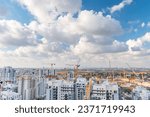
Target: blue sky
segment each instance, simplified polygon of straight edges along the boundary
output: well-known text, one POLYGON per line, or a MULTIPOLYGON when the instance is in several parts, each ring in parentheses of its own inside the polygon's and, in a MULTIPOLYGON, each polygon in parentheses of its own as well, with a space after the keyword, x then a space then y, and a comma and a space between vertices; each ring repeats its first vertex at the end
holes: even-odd
POLYGON ((1 2, 0 8, 1 6, 2 8, 7 10, 7 14, 4 16, 0 16, 2 20, 3 19, 11 19, 9 20, 13 19, 21 22, 22 23, 29 23, 33 18, 33 16, 24 8, 15 1, 17 0, 0 0, 1 2))
MULTIPOLYGON (((116 19, 119 20, 121 24, 124 28, 126 30, 128 30, 133 27, 133 28, 137 28, 138 30, 137 32, 133 32, 125 34, 126 35, 121 36, 121 38, 126 39, 131 38, 135 38, 139 36, 144 34, 145 32, 150 31, 150 28, 146 27, 145 27, 141 29, 140 26, 142 22, 148 23, 150 20, 150 1, 148 0, 134 0, 132 4, 131 2, 131 5, 128 6, 128 5, 124 7, 121 11, 118 11, 111 15, 116 19), (129 22, 134 22, 130 24, 129 22)), ((106 13, 106 15, 110 14, 109 10, 107 9, 109 8, 122 2, 122 0, 83 0, 83 9, 98 11, 103 11, 103 9, 106 13)))
MULTIPOLYGON (((6 63, 1 66, 8 65, 12 65, 16 66, 16 62, 7 63, 6 59, 5 59, 7 55, 11 56, 13 60, 11 61, 19 61, 14 59, 14 55, 21 59, 19 60, 30 61, 34 61, 35 54, 32 56, 35 50, 39 52, 35 55, 42 58, 42 62, 36 66, 41 66, 45 60, 51 56, 54 56, 62 58, 61 62, 64 62, 65 57, 73 58, 72 63, 81 60, 82 64, 86 65, 86 60, 94 56, 94 59, 100 60, 106 58, 100 56, 105 56, 113 61, 117 58, 121 63, 121 59, 130 58, 126 61, 138 67, 147 67, 145 63, 149 61, 148 60, 150 53, 150 41, 149 37, 150 27, 150 0, 71 0, 64 0, 61 2, 58 0, 45 0, 41 1, 37 0, 29 1, 31 0, 0 0, 0 36, 2 37, 0 43, 0 55, 4 63, 6 63), (5 29, 4 25, 9 33, 5 34, 1 32, 5 29), (77 17, 69 16, 69 14, 78 13, 77 17), (147 59, 147 61, 142 61, 142 55, 147 59), (48 53, 44 53, 45 48, 51 52, 48 53), (50 15, 48 15, 48 10, 51 9, 52 11, 50 15), (87 49, 85 45, 90 46, 87 49), (85 17, 88 18, 86 22, 85 17), (137 64, 133 62, 136 60, 137 64), (51 27, 50 31, 47 30, 51 27), (50 6, 46 5, 50 3, 50 6), (123 56, 120 58, 117 56, 123 56), (66 14, 64 15, 64 11, 66 14), (13 25, 15 25, 13 29, 13 25)), ((48 61, 56 62, 55 57, 48 61)), ((101 67, 105 66, 104 64, 96 67, 101 67)), ((119 63, 114 64, 114 67, 118 65, 119 63)), ((22 66, 26 65, 20 62, 22 66)), ((96 61, 94 64, 92 65, 97 65, 96 61)), ((34 63, 37 64, 38 62, 34 63)))

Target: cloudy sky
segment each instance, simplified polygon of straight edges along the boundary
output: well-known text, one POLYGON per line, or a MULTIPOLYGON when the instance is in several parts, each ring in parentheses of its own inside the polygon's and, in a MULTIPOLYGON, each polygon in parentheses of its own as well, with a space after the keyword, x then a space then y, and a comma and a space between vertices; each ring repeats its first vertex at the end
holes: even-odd
POLYGON ((79 63, 83 67, 108 67, 110 61, 112 67, 128 67, 126 63, 133 67, 150 67, 150 1, 148 0, 0 0, 0 67, 8 66, 19 67, 46 67, 50 65, 50 63, 56 63, 56 67, 64 67, 68 64, 74 64, 79 63))

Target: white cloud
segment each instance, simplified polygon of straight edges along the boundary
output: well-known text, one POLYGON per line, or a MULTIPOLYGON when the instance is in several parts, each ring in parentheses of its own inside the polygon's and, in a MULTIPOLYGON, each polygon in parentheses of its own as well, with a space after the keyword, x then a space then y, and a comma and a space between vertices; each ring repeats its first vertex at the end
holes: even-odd
POLYGON ((117 11, 119 11, 125 7, 126 5, 130 5, 133 1, 134 0, 123 0, 122 2, 117 5, 114 5, 114 6, 110 8, 110 12, 113 13, 117 11))
POLYGON ((0 38, 1 36, 0 43, 0 47, 7 48, 22 46, 31 45, 35 45, 39 42, 36 39, 36 35, 33 33, 28 28, 24 26, 20 23, 14 20, 0 20, 0 38))
POLYGON ((149 23, 148 21, 147 26, 150 27, 150 22, 149 23))
POLYGON ((53 19, 53 22, 50 23, 50 17, 47 13, 46 5, 48 4, 46 0, 41 2, 25 0, 19 2, 26 6, 27 10, 31 12, 36 18, 28 24, 23 25, 17 21, 12 20, 2 21, 0 30, 1 39, 0 50, 0 56, 4 63, 9 64, 6 60, 6 56, 9 56, 10 60, 25 66, 28 65, 35 64, 42 65, 41 61, 42 62, 57 61, 60 65, 65 62, 73 60, 81 59, 81 61, 85 64, 86 59, 97 54, 108 53, 114 53, 118 52, 127 51, 126 45, 122 42, 115 41, 112 37, 122 34, 123 30, 119 22, 115 19, 110 16, 105 16, 100 12, 89 11, 83 10, 85 11, 80 11, 81 4, 80 0, 76 3, 68 1, 67 6, 57 1, 51 1, 58 3, 57 9, 60 15, 57 19, 53 19), (78 11, 78 15, 74 18, 73 14, 78 11), (35 60, 40 57, 40 64, 35 60), (83 38, 84 36, 88 38, 86 42, 83 38), (61 12, 69 12, 65 14, 65 15, 61 12), (8 47, 4 51, 3 47, 8 47), (22 63, 22 61, 26 62, 26 65, 22 63), (10 49, 12 45, 13 49, 10 49), (15 57, 19 59, 17 61, 15 57), (20 58, 20 63, 19 61, 20 58))
POLYGON ((136 55, 142 55, 140 56, 145 55, 147 54, 145 53, 149 54, 149 50, 148 52, 149 48, 146 47, 145 49, 145 44, 150 44, 150 32, 149 32, 147 33, 143 36, 136 39, 131 39, 126 42, 129 48, 130 53, 132 53, 136 55))
MULTIPOLYGON (((120 41, 115 40, 111 43, 105 45, 105 44, 96 43, 94 40, 94 38, 92 38, 93 40, 87 38, 89 37, 81 37, 81 38, 78 44, 71 48, 73 52, 77 55, 87 54, 91 54, 95 55, 96 54, 111 53, 123 52, 128 50, 128 46, 123 42, 118 42, 120 41)), ((107 41, 109 41, 108 39, 107 41)))
POLYGON ((89 39, 96 42, 97 43, 105 45, 112 44, 113 40, 112 36, 121 34, 123 31, 123 30, 119 22, 120 21, 118 21, 114 19, 109 16, 103 16, 101 12, 95 13, 97 12, 89 11, 81 11, 78 16, 79 17, 74 18, 73 16, 69 14, 64 16, 59 17, 56 23, 49 25, 40 24, 35 21, 31 22, 28 27, 41 35, 46 38, 48 42, 62 42, 69 45, 75 45, 80 41, 80 37, 83 35, 90 37, 89 39), (84 19, 87 19, 85 22, 84 19), (110 28, 105 28, 108 27, 110 28))
POLYGON ((142 44, 141 40, 128 40, 127 43, 129 47, 129 50, 132 51, 132 48, 141 48, 142 44))
POLYGON ((132 20, 127 22, 129 23, 127 24, 134 25, 138 25, 140 22, 140 20, 132 20))
POLYGON ((143 22, 141 25, 142 28, 145 27, 145 23, 143 22))
MULTIPOLYGON (((74 17, 70 14, 68 14, 64 16, 60 16, 57 21, 57 22, 54 23, 55 27, 57 26, 57 27, 61 28, 61 31, 73 34, 83 34, 100 35, 105 35, 109 36, 118 35, 122 33, 123 31, 122 26, 121 28, 120 22, 116 20, 110 16, 105 16, 101 13, 103 12, 97 12, 84 10, 84 11, 79 12, 77 17, 76 18, 74 17), (110 28, 107 28, 108 27, 110 28)), ((52 28, 53 24, 52 25, 51 23, 50 28, 52 28)))
MULTIPOLYGON (((123 61, 121 60, 132 62, 136 65, 147 65, 148 59, 150 57, 146 56, 150 53, 150 51, 144 48, 144 44, 148 42, 149 43, 150 34, 148 33, 143 36, 136 39, 131 39, 126 42, 122 42, 118 41, 115 37, 123 33, 122 27, 119 21, 115 19, 110 16, 105 16, 102 12, 86 11, 88 10, 81 11, 82 4, 82 0, 62 0, 60 3, 60 0, 45 0, 41 1, 37 0, 17 0, 36 18, 28 24, 24 25, 14 20, 0 20, 0 60, 3 65, 10 65, 22 67, 41 67, 47 65, 51 62, 56 62, 56 66, 62 66, 64 67, 66 63, 74 63, 80 59, 81 66, 88 66, 93 65, 93 67, 102 65, 108 68, 108 64, 106 58, 110 58, 112 62, 113 66, 123 66, 123 61), (142 55, 144 55, 147 59, 146 61, 142 61, 142 55), (77 11, 77 13, 74 17, 74 15, 77 11)), ((125 5, 129 4, 129 0, 128 2, 124 3, 125 5)))
POLYGON ((134 32, 137 32, 139 30, 136 28, 135 27, 134 32))
POLYGON ((72 1, 68 0, 41 0, 43 1, 39 0, 18 0, 18 2, 27 8, 27 9, 39 22, 44 23, 50 23, 58 17, 58 16, 63 14, 67 12, 67 13, 71 13, 73 14, 77 12, 81 9, 82 4, 82 0, 70 0, 72 1))
POLYGON ((102 12, 86 11, 82 11, 82 13, 81 11, 77 20, 78 22, 77 26, 78 25, 82 32, 83 30, 84 32, 85 33, 97 35, 108 35, 106 36, 118 35, 122 33, 122 28, 119 22, 120 21, 118 21, 114 19, 110 17, 112 16, 103 16, 102 12))

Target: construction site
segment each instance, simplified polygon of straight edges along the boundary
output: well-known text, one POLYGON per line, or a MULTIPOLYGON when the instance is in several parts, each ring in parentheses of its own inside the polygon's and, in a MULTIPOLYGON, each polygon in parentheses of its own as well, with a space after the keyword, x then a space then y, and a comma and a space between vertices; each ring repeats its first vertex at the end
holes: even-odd
POLYGON ((6 67, 1 69, 0 76, 0 89, 1 99, 11 99, 32 100, 39 99, 46 100, 44 99, 51 100, 133 100, 133 99, 137 100, 150 99, 150 69, 133 68, 128 65, 128 68, 88 68, 90 69, 80 68, 80 64, 66 64, 67 67, 62 69, 55 69, 55 63, 51 63, 49 68, 32 68, 20 69, 22 68, 15 69, 11 67, 6 67))

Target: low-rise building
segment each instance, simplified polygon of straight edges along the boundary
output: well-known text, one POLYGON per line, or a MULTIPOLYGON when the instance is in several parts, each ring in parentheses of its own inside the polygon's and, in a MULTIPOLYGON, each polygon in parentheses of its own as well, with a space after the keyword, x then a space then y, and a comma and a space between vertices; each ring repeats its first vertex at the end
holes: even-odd
POLYGON ((134 90, 133 88, 132 94, 133 100, 149 100, 150 98, 150 91, 143 87, 139 86, 137 86, 134 90))
POLYGON ((49 100, 74 100, 75 98, 74 94, 75 95, 74 83, 70 81, 60 80, 56 80, 54 79, 48 82, 48 86, 46 92, 46 99, 49 100))
POLYGON ((6 90, 8 91, 2 91, 0 94, 0 100, 21 100, 22 98, 22 96, 18 93, 12 91, 6 90))
POLYGON ((93 84, 91 95, 91 100, 119 100, 119 90, 117 89, 119 89, 117 84, 115 83, 109 83, 107 80, 102 83, 100 84, 93 84))

